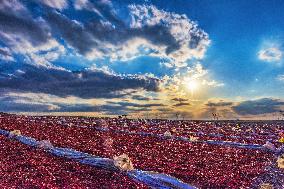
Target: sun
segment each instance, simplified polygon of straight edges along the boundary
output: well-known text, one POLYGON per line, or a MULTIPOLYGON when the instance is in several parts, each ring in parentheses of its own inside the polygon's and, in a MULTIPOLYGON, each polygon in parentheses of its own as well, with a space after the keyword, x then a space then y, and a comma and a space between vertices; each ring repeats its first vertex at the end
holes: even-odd
POLYGON ((186 85, 187 87, 191 92, 192 93, 198 89, 198 82, 194 80, 191 80, 187 82, 186 85))

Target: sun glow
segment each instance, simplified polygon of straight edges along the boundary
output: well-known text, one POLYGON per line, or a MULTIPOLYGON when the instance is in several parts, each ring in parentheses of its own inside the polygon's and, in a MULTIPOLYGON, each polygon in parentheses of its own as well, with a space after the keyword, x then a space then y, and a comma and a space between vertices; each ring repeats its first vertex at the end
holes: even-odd
POLYGON ((186 85, 187 89, 189 89, 193 95, 194 91, 196 91, 198 89, 199 85, 197 81, 195 80, 188 80, 187 82, 186 80, 186 85))
POLYGON ((196 90, 198 86, 197 82, 193 80, 191 81, 189 81, 187 85, 188 89, 190 89, 192 91, 196 90))

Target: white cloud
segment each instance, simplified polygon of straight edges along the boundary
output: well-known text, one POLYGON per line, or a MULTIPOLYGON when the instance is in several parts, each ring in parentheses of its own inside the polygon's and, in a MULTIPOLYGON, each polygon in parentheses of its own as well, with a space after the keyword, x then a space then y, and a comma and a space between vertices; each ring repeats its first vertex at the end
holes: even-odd
POLYGON ((203 30, 199 29, 197 24, 189 19, 188 19, 186 15, 181 15, 164 11, 158 9, 154 6, 138 5, 129 5, 131 19, 130 24, 130 28, 141 28, 147 26, 161 25, 168 28, 170 33, 177 42, 180 47, 176 50, 167 54, 166 49, 156 49, 159 53, 159 55, 172 59, 175 64, 178 64, 192 58, 202 59, 210 42, 208 35, 203 30))
POLYGON ((40 2, 52 8, 58 9, 60 10, 64 9, 68 7, 68 1, 66 0, 39 0, 40 2))
MULTIPOLYGON (((88 0, 75 0, 74 4, 74 8, 77 10, 85 10, 92 11, 96 13, 102 18, 104 18, 103 14, 100 11, 95 5, 88 0)), ((97 0, 96 3, 100 4, 109 5, 107 6, 112 6, 112 5, 111 1, 105 0, 97 0)))
POLYGON ((213 87, 223 87, 224 85, 224 83, 218 82, 214 80, 210 80, 210 81, 204 79, 202 82, 202 85, 205 85, 213 87))
POLYGON ((45 94, 41 93, 40 94, 32 93, 19 93, 9 92, 7 93, 2 93, 0 99, 3 102, 5 102, 6 98, 10 99, 9 102, 9 103, 13 104, 17 104, 21 106, 26 106, 30 107, 35 106, 39 106, 46 107, 46 109, 51 110, 59 110, 60 108, 58 105, 54 104, 50 101, 47 101, 54 98, 55 100, 55 96, 45 94))
POLYGON ((134 59, 140 56, 148 55, 149 56, 158 56, 162 54, 157 54, 157 51, 164 51, 166 47, 164 46, 158 46, 151 43, 145 39, 143 38, 132 38, 121 45, 119 46, 114 46, 110 44, 108 44, 110 54, 109 55, 111 60, 113 61, 118 60, 122 61, 126 61, 134 59))
POLYGON ((16 71, 17 74, 25 74, 27 72, 22 71, 24 70, 18 69, 16 71))
MULTIPOLYGON (((23 55, 25 59, 22 61, 24 62, 51 67, 56 67, 51 64, 52 61, 56 60, 59 56, 64 54, 65 50, 64 46, 57 42, 51 35, 50 28, 46 21, 41 17, 33 18, 28 9, 22 4, 16 0, 7 1, 9 0, 3 0, 0 4, 0 11, 7 12, 11 15, 11 19, 14 24, 6 26, 5 22, 2 29, 0 29, 0 36, 1 40, 7 47, 0 49, 0 58, 7 61, 14 61, 13 55, 23 55)), ((42 0, 41 3, 50 3, 54 2, 56 6, 63 5, 65 1, 60 1, 42 0)))
POLYGON ((0 47, 0 59, 6 61, 15 61, 13 57, 12 53, 10 49, 6 47, 0 47))
POLYGON ((0 10, 5 10, 3 11, 8 10, 13 11, 13 13, 27 12, 27 10, 25 6, 18 1, 16 0, 2 0, 0 4, 0 10))
POLYGON ((9 103, 13 104, 17 104, 23 106, 28 105, 26 106, 45 107, 44 111, 48 110, 51 111, 59 111, 61 110, 61 106, 98 106, 107 104, 106 100, 107 101, 111 101, 108 99, 85 99, 73 96, 68 96, 64 98, 53 95, 42 93, 20 92, 9 92, 5 93, 1 93, 1 97, 0 98, 1 102, 5 102, 6 99, 10 99, 9 103))
POLYGON ((138 38, 133 38, 119 45, 105 42, 106 43, 100 45, 104 45, 104 52, 96 48, 92 48, 92 50, 85 55, 87 59, 91 60, 99 58, 110 58, 111 61, 127 61, 132 60, 138 57, 147 55, 148 56, 167 56, 165 55, 166 54, 162 55, 156 52, 159 51, 165 51, 166 47, 167 46, 158 46, 151 43, 145 39, 144 38, 140 38, 136 37, 138 38))
POLYGON ((118 76, 118 74, 116 73, 107 66, 106 65, 99 68, 99 66, 98 68, 95 64, 91 66, 88 70, 97 71, 102 72, 106 74, 114 76, 118 76))
MULTIPOLYGON (((134 59, 141 56, 153 56, 167 59, 166 66, 181 67, 187 66, 186 61, 190 59, 202 59, 210 42, 208 35, 203 30, 199 29, 197 24, 189 19, 188 19, 186 15, 181 15, 157 9, 155 6, 137 5, 130 5, 129 10, 130 22, 128 23, 130 29, 139 34, 135 37, 131 37, 120 43, 114 45, 113 41, 105 41, 99 42, 102 48, 94 47, 91 51, 87 53, 87 58, 92 59, 109 57, 111 61, 119 60, 122 61, 126 61, 134 59), (154 33, 158 36, 152 36, 144 29, 152 26, 158 28, 148 32, 158 31, 154 33), (157 32, 164 32, 159 36, 157 32), (151 39, 151 37, 158 38, 155 40, 151 39), (168 36, 163 36, 165 34, 168 36)), ((82 0, 77 1, 77 8, 81 8, 88 1, 82 0)), ((114 27, 110 24, 111 27, 114 27)))
POLYGON ((87 6, 89 2, 88 0, 75 0, 74 4, 74 8, 77 10, 81 10, 85 8, 87 8, 87 6))
POLYGON ((278 75, 277 78, 277 80, 284 82, 284 74, 280 75, 278 75))
POLYGON ((270 48, 263 49, 258 52, 258 58, 261 60, 269 62, 276 62, 281 60, 283 53, 279 48, 274 47, 270 47, 270 48))
POLYGON ((49 39, 44 43, 40 44, 36 46, 34 45, 28 40, 15 34, 11 34, 5 33, 0 31, 0 35, 5 41, 14 53, 18 53, 24 55, 28 63, 32 63, 32 64, 45 66, 49 67, 53 67, 51 63, 49 62, 56 60, 57 58, 65 53, 65 49, 63 45, 59 44, 56 40, 51 38, 49 39))

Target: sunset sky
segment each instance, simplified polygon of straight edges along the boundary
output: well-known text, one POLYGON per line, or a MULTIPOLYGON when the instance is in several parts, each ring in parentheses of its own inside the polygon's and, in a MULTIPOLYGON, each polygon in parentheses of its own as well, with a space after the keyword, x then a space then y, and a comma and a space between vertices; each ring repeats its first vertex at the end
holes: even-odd
POLYGON ((69 0, 0 0, 0 111, 11 112, 39 113, 61 115, 72 115, 111 116, 125 114, 135 117, 150 117, 175 118, 176 114, 187 119, 209 119, 213 113, 218 113, 221 119, 277 119, 280 110, 284 110, 284 1, 280 0, 135 0, 69 0))

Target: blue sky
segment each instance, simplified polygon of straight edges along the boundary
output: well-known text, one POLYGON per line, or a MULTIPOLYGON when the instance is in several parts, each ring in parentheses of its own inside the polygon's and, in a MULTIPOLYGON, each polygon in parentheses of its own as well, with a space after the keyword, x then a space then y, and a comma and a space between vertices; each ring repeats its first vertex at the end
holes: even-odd
POLYGON ((177 0, 173 1, 153 0, 136 1, 84 0, 16 0, 12 1, 4 0, 0 2, 0 84, 1 104, 0 111, 17 112, 86 115, 109 115, 128 114, 132 116, 158 115, 169 119, 177 113, 186 118, 206 119, 211 117, 211 112, 218 112, 223 119, 274 119, 284 107, 284 69, 283 56, 284 22, 284 3, 280 0, 240 0, 236 1, 218 0, 177 0))

